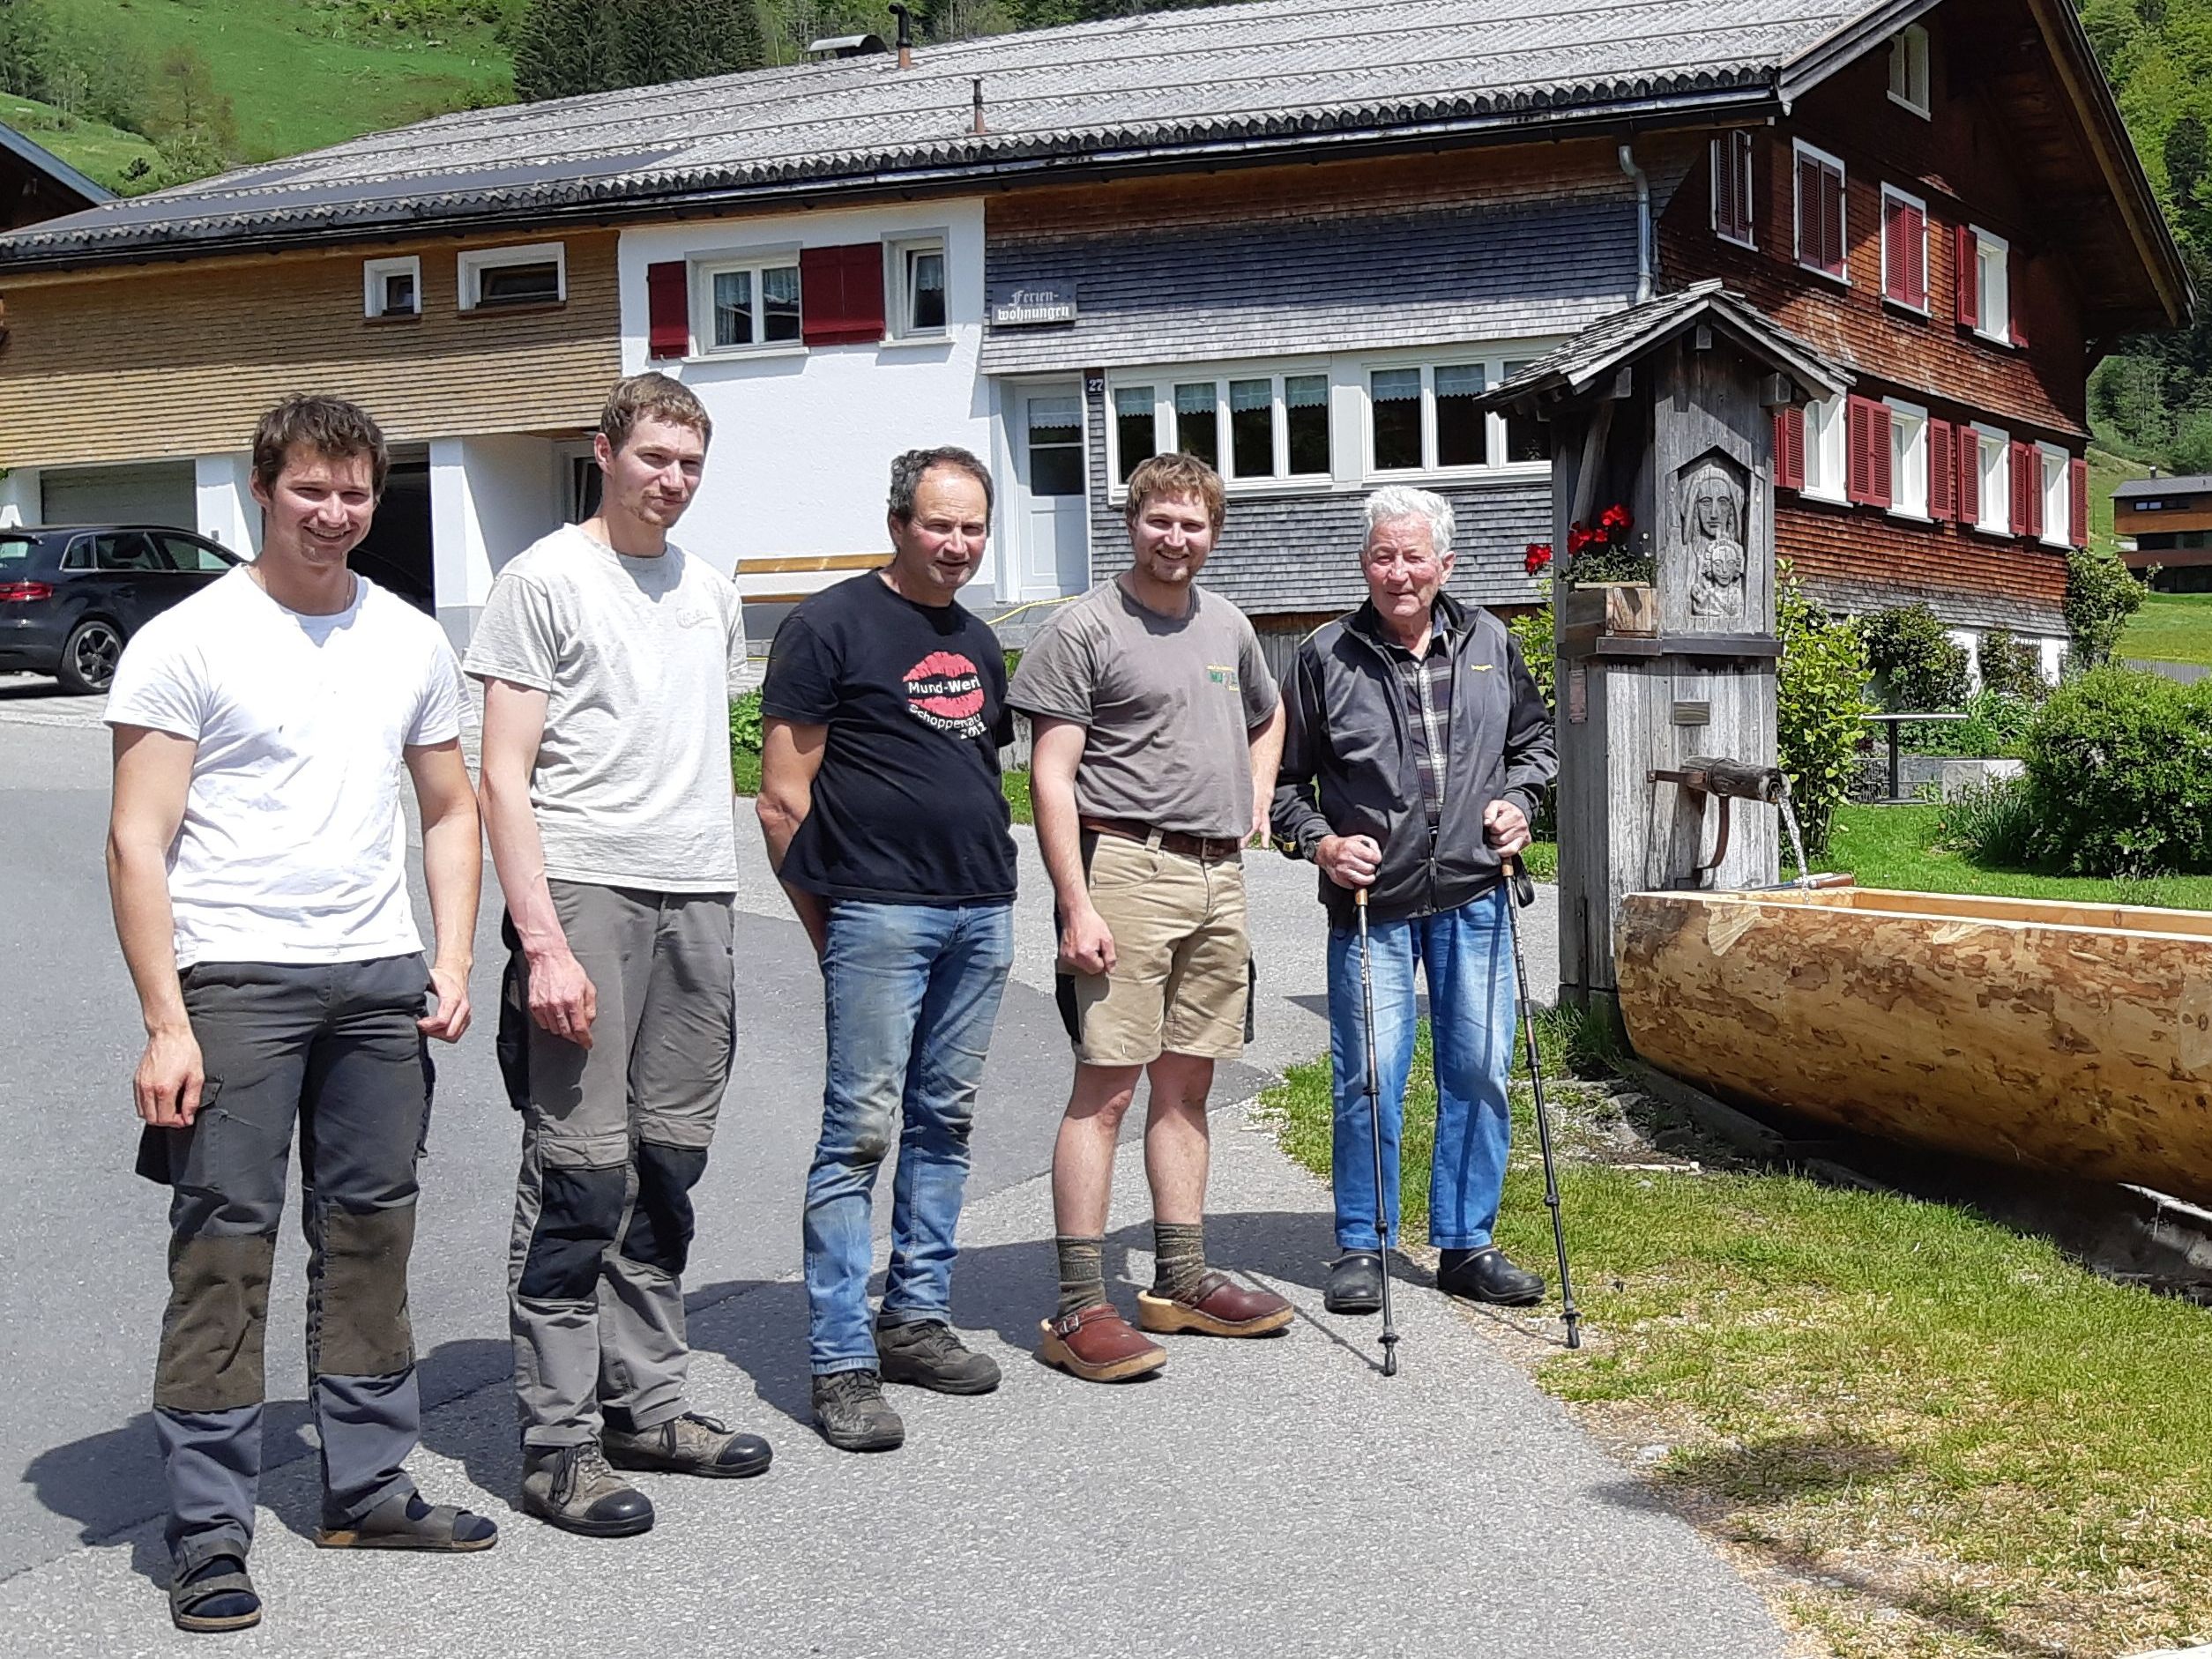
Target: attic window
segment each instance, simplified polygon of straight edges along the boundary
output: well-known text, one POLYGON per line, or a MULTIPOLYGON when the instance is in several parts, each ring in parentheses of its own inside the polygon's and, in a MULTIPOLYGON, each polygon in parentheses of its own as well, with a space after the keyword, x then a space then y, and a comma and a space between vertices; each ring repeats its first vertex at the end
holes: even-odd
POLYGON ((458 256, 460 308, 465 311, 564 302, 566 297, 564 245, 556 242, 468 251, 458 256))
POLYGON ((1931 115, 1929 35, 1925 26, 1915 24, 1905 28, 1892 39, 1889 69, 1889 93, 1890 99, 1925 118, 1931 115))
POLYGON ((364 316, 373 320, 419 317, 421 311, 420 257, 410 256, 364 261, 364 316))

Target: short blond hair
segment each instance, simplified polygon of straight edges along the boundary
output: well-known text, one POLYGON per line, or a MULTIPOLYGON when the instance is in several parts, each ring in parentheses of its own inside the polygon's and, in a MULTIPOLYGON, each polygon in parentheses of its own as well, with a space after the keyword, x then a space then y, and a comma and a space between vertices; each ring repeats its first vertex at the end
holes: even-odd
POLYGON ((1198 458, 1186 453, 1173 451, 1151 457, 1137 466, 1128 478, 1125 518, 1132 526, 1153 498, 1194 497, 1203 504, 1212 528, 1218 534, 1226 518, 1224 484, 1218 472, 1198 458))
POLYGON ((712 423, 702 402, 691 390, 667 375, 651 371, 619 380, 612 389, 603 408, 599 430, 607 439, 611 451, 620 452, 639 420, 649 416, 696 431, 704 444, 711 443, 712 423))

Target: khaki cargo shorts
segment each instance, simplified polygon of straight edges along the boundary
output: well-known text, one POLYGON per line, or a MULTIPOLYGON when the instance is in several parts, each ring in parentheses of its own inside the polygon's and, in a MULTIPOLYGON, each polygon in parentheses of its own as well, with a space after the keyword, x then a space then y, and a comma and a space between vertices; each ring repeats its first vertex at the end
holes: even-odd
POLYGON ((1106 1066, 1143 1065, 1166 1052, 1205 1059, 1234 1059, 1249 1038, 1253 981, 1242 865, 1235 857, 1209 862, 1116 836, 1084 833, 1089 896, 1114 938, 1115 965, 1103 975, 1059 973, 1057 1001, 1079 1063, 1106 1066))

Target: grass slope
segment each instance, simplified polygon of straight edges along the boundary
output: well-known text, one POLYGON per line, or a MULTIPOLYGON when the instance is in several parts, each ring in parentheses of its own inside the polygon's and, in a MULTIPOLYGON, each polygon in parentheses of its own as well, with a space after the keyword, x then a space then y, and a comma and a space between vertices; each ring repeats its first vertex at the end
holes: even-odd
POLYGON ((2119 646, 2120 655, 2130 659, 2164 661, 2212 666, 2212 594, 2171 594, 2153 592, 2145 594, 2144 604, 2131 620, 2119 646))
POLYGON ((0 93, 0 121, 106 187, 123 192, 130 187, 123 175, 135 161, 145 160, 150 167, 155 158, 154 145, 142 136, 94 122, 78 119, 39 101, 0 93))
POLYGON ((1821 869, 1853 872, 1860 886, 1920 892, 1974 894, 2041 899, 2117 903, 2193 910, 2212 910, 2212 876, 2163 876, 2138 881, 2051 875, 2030 871, 1985 867, 1935 844, 1941 808, 1933 805, 1888 807, 1853 805, 1838 809, 1828 855, 1815 862, 1821 869))
POLYGON ((2090 544, 2109 551, 2116 548, 2112 492, 2121 483, 2150 475, 2149 465, 2091 444, 2088 449, 2090 544))
POLYGON ((216 89, 233 101, 241 147, 250 158, 264 159, 311 150, 465 106, 473 97, 499 103, 512 99, 509 55, 481 22, 459 22, 428 33, 361 22, 365 8, 324 0, 46 0, 49 11, 75 28, 144 55, 150 67, 174 45, 193 45, 206 57, 216 89))

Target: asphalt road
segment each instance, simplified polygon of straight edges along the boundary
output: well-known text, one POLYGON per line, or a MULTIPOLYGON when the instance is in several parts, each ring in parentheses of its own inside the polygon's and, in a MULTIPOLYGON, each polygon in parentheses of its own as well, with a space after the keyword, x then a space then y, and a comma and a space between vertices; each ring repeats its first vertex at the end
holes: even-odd
MULTIPOLYGON (((504 1341, 503 1255, 517 1135, 493 1068, 488 1021, 443 1061, 412 1288, 428 1421, 419 1470, 426 1490, 501 1519, 503 1547, 467 1561, 366 1560, 312 1551, 313 1462, 304 1434, 296 1239, 287 1228, 271 1317, 267 1508, 254 1561, 272 1615, 237 1652, 600 1653, 734 1648, 762 1654, 1021 1653, 1767 1655, 1784 1647, 1766 1611, 1687 1528, 1660 1514, 1443 1298, 1408 1289, 1404 1375, 1385 1384, 1370 1365, 1372 1328, 1319 1313, 1327 1192, 1223 1112, 1211 1253, 1292 1294, 1307 1315, 1281 1342, 1240 1345, 1181 1339, 1161 1380, 1121 1390, 1084 1387, 1027 1359, 1053 1285, 1046 1167, 1068 1064, 1050 995, 1049 905, 1026 839, 1017 957, 980 1104, 956 1315, 1008 1368, 1008 1386, 986 1402, 903 1396, 911 1440, 895 1457, 859 1460, 828 1451, 806 1427, 798 1201, 819 1110, 819 981, 743 822, 749 870, 740 899, 741 1037, 689 1276, 700 1402, 771 1437, 776 1470, 740 1489, 656 1480, 663 1522, 642 1542, 592 1544, 533 1526, 505 1507, 517 1475, 504 1341)), ((9 1271, 0 1277, 0 1358, 13 1383, 0 1449, 21 1483, 0 1493, 0 1653, 179 1652, 158 1596, 160 1493, 145 1403, 164 1288, 163 1194, 134 1177, 127 1080, 141 1039, 101 878, 107 748, 96 706, 0 681, 0 945, 13 970, 0 1036, 0 1095, 26 1129, 8 1157, 9 1271)), ((1261 976, 1260 1042, 1217 1086, 1225 1106, 1324 1045, 1322 934, 1308 869, 1262 857, 1249 874, 1261 976)), ((1142 1279, 1149 1237, 1134 1145, 1125 1150, 1112 1266, 1142 1279)), ((1555 986, 1548 905, 1530 927, 1533 973, 1555 986)), ((498 955, 488 904, 475 991, 488 999, 498 955)))

